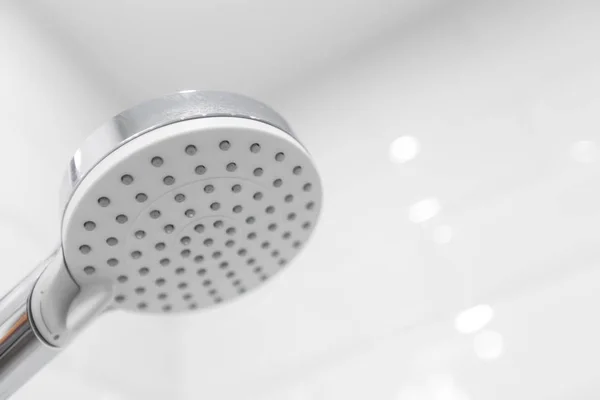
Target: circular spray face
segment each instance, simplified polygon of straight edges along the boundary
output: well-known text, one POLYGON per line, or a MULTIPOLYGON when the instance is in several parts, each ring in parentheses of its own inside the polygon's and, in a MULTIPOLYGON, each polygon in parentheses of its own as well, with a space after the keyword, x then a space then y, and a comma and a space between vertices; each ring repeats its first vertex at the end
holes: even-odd
POLYGON ((70 273, 80 286, 102 281, 112 283, 114 288, 114 307, 131 310, 158 313, 199 309, 230 300, 260 285, 286 266, 307 241, 316 223, 321 203, 321 185, 316 169, 305 149, 291 135, 264 123, 242 118, 219 117, 188 120, 152 130, 127 142, 106 157, 88 173, 72 195, 64 214, 62 236, 64 257, 70 273))

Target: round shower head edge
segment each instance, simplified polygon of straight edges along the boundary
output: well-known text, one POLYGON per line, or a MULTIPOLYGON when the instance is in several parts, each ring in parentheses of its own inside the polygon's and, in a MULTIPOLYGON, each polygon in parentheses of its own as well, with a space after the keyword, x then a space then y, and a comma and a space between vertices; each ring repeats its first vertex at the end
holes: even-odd
POLYGON ((170 94, 143 102, 116 115, 92 133, 75 152, 68 165, 62 184, 60 192, 60 208, 63 213, 73 193, 81 181, 91 169, 110 153, 129 141, 152 130, 171 124, 187 120, 202 118, 225 117, 243 118, 258 121, 275 127, 291 136, 302 145, 285 119, 273 109, 265 104, 246 96, 234 93, 218 91, 205 91, 187 90, 170 94))

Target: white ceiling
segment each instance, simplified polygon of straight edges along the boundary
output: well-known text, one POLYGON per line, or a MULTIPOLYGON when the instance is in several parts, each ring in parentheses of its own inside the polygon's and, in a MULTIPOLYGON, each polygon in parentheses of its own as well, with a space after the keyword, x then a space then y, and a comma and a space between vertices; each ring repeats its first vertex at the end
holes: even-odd
POLYGON ((379 38, 382 32, 399 25, 445 0, 352 0, 341 2, 334 0, 283 1, 275 0, 226 0, 214 1, 172 0, 168 2, 140 0, 83 2, 76 0, 29 0, 20 5, 54 36, 70 49, 82 67, 94 72, 108 87, 103 88, 131 103, 150 97, 184 89, 194 88, 228 90, 264 96, 270 91, 279 91, 281 85, 311 73, 314 69, 327 64, 379 38))

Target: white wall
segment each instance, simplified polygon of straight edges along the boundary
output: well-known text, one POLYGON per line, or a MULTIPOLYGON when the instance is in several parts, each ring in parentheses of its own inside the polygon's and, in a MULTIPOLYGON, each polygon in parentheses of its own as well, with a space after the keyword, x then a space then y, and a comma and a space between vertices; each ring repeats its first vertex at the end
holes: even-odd
POLYGON ((275 382, 263 392, 254 393, 246 398, 265 400, 360 400, 365 399, 420 400, 580 399, 597 399, 599 371, 595 367, 600 351, 596 343, 600 327, 594 317, 599 299, 596 283, 600 277, 596 263, 575 274, 531 287, 508 298, 493 302, 494 317, 481 332, 467 335, 458 333, 454 328, 454 318, 444 318, 411 330, 361 343, 334 358, 321 360, 320 364, 299 366, 293 370, 293 377, 275 382), (499 342, 480 342, 490 331, 500 338, 499 342))
MULTIPOLYGON (((3 252, 0 293, 4 293, 46 256, 58 244, 60 227, 59 188, 68 160, 83 138, 110 116, 120 111, 119 101, 103 88, 101 78, 86 71, 72 54, 50 35, 39 22, 30 20, 14 2, 1 2, 0 7, 0 108, 1 133, 0 166, 4 188, 0 197, 0 236, 3 252)), ((174 327, 160 320, 137 318, 122 314, 105 317, 87 331, 75 343, 29 383, 15 398, 25 399, 46 398, 115 400, 145 398, 162 399, 178 391, 177 350, 170 345, 174 327)))
POLYGON ((344 296, 355 317, 376 333, 394 314, 399 324, 415 322, 425 314, 439 314, 518 288, 557 269, 572 268, 598 258, 596 227, 598 220, 595 183, 600 171, 598 163, 579 163, 573 156, 573 145, 580 141, 597 141, 600 137, 598 64, 598 4, 590 1, 559 2, 523 1, 465 1, 448 6, 384 36, 368 48, 313 76, 312 80, 284 89, 295 96, 280 97, 278 103, 317 160, 327 188, 325 218, 306 261, 343 276, 344 296), (394 166, 387 157, 391 140, 404 135, 414 136, 421 142, 421 152, 413 162, 394 166), (409 223, 409 206, 429 196, 438 198, 443 210, 424 224, 409 223), (450 246, 435 245, 432 232, 438 225, 449 225, 455 232, 450 246))
MULTIPOLYGON (((60 220, 60 212, 58 202, 58 188, 68 161, 81 139, 112 112, 110 96, 94 84, 94 77, 85 74, 67 52, 42 29, 16 7, 14 2, 1 2, 0 9, 0 111, 2 145, 0 160, 0 167, 3 171, 3 189, 0 198, 0 213, 2 220, 3 236, 11 245, 6 247, 5 254, 15 266, 6 268, 7 277, 13 274, 21 276, 38 260, 47 255, 52 247, 58 242, 58 224, 60 220)), ((7 289, 12 279, 5 279, 4 272, 0 291, 7 289)))
POLYGON ((262 380, 264 388, 280 384, 280 390, 254 393, 256 399, 348 399, 379 398, 420 399, 573 398, 575 393, 590 397, 600 390, 589 371, 596 345, 591 336, 577 334, 578 329, 595 332, 598 324, 580 310, 597 301, 589 280, 596 281, 595 272, 574 277, 599 261, 597 226, 600 222, 598 203, 600 169, 597 154, 600 137, 599 4, 591 1, 554 2, 532 1, 466 1, 451 4, 382 36, 369 47, 283 90, 276 102, 315 157, 325 182, 326 203, 321 226, 300 264, 283 279, 298 279, 302 288, 294 305, 282 301, 290 316, 277 320, 281 324, 297 324, 305 335, 331 344, 319 354, 307 355, 306 337, 287 343, 307 358, 262 380), (404 331, 446 318, 478 302, 502 302, 511 355, 496 365, 462 360, 463 354, 471 354, 472 338, 455 338, 447 325, 437 324, 411 335, 404 331), (424 382, 437 373, 458 375, 470 390, 439 397, 422 391, 423 381, 411 382, 412 357, 436 348, 438 340, 452 355, 448 364, 415 372, 424 382), (394 166, 388 158, 388 146, 397 136, 412 135, 420 141, 422 151, 412 163, 394 166), (408 216, 411 204, 428 197, 437 197, 443 207, 439 214, 422 224, 410 223, 408 216), (435 228, 448 225, 454 234, 449 244, 435 243, 435 228), (368 349, 382 343, 376 355, 368 349), (421 388, 411 395, 411 385, 421 388), (493 385, 504 385, 495 394, 493 385))

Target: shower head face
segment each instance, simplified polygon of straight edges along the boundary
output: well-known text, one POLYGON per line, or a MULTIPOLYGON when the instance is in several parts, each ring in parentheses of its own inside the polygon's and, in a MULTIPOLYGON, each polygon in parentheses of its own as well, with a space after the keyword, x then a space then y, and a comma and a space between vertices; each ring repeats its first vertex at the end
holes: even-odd
POLYGON ((218 117, 192 119, 153 129, 126 142, 106 156, 86 174, 71 195, 63 216, 62 243, 65 265, 79 286, 107 283, 113 288, 113 307, 150 313, 170 313, 200 309, 231 300, 259 286, 285 267, 306 243, 316 223, 321 205, 321 182, 311 158, 299 142, 286 132, 265 123, 244 118, 218 117))

